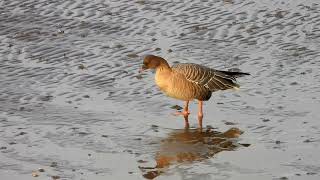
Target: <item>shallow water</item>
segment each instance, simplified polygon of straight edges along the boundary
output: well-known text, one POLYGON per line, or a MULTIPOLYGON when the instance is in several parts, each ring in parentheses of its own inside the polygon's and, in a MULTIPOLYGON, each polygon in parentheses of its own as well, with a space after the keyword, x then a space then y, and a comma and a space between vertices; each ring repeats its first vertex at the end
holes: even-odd
MULTIPOLYGON (((320 106, 320 5, 317 0, 297 1, 272 1, 268 0, 248 1, 241 0, 185 1, 134 1, 42 0, 36 1, 0 0, 0 175, 0 179, 36 179, 30 174, 42 167, 46 172, 38 172, 38 179, 47 179, 51 176, 58 176, 63 179, 143 179, 142 164, 153 168, 156 164, 156 153, 161 152, 161 143, 183 127, 183 118, 170 115, 174 110, 169 107, 184 103, 166 97, 155 87, 151 71, 139 77, 138 71, 144 54, 155 54, 164 57, 171 63, 182 62, 198 63, 220 69, 238 68, 252 75, 239 79, 241 87, 238 91, 217 92, 205 105, 204 125, 213 126, 219 132, 224 132, 233 126, 245 132, 236 140, 240 144, 252 144, 248 147, 239 147, 232 151, 223 151, 211 157, 186 163, 173 162, 156 179, 319 179, 320 163, 320 124, 318 110, 320 106)), ((196 112, 196 103, 192 103, 190 121, 192 128, 197 127, 196 112)))

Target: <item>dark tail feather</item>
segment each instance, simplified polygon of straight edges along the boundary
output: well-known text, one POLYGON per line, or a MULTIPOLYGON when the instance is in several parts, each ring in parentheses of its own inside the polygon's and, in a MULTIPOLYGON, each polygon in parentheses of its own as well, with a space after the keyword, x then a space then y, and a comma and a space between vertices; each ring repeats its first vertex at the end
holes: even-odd
POLYGON ((240 72, 226 71, 219 71, 227 75, 235 77, 241 77, 247 75, 251 75, 248 73, 240 72))

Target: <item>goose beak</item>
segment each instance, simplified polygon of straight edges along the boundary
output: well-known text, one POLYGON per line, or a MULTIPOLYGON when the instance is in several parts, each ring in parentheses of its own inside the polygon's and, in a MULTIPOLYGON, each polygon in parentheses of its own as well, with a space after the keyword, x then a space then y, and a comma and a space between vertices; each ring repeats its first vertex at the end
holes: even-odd
POLYGON ((144 65, 142 65, 140 71, 139 69, 139 73, 141 73, 148 68, 144 65))

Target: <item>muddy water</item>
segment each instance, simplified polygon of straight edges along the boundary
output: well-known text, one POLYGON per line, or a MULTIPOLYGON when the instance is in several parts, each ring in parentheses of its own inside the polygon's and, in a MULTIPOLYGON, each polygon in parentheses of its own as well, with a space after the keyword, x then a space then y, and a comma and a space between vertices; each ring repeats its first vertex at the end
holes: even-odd
MULTIPOLYGON (((204 124, 216 128, 216 132, 225 132, 233 126, 245 132, 236 140, 236 144, 252 144, 248 147, 239 146, 231 151, 222 151, 206 158, 192 159, 188 162, 174 161, 160 170, 149 169, 160 173, 156 179, 319 179, 320 165, 320 117, 319 113, 320 103, 320 5, 317 0, 297 1, 244 0, 182 1, 147 1, 31 0, 0 0, 0 175, 0 179, 47 179, 52 177, 66 179, 143 179, 144 171, 139 166, 155 167, 164 142, 183 127, 183 118, 172 116, 171 106, 183 103, 166 97, 155 87, 151 72, 138 76, 137 72, 144 54, 160 55, 172 62, 191 62, 222 69, 238 68, 253 75, 238 80, 242 87, 239 91, 217 92, 205 106, 204 124), (37 168, 43 168, 46 172, 39 172, 37 168), (32 171, 39 177, 32 177, 32 171)), ((191 106, 191 126, 196 128, 196 104, 191 106)), ((199 155, 206 155, 209 151, 204 149, 199 155)))

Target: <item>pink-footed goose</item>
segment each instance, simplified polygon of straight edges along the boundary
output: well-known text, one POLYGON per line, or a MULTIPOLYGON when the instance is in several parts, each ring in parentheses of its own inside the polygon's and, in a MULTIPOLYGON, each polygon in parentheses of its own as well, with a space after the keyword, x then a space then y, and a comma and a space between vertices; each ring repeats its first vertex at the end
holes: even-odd
POLYGON ((209 100, 213 92, 220 90, 224 90, 228 89, 239 88, 239 86, 236 82, 236 78, 245 75, 249 75, 248 73, 223 71, 217 70, 200 65, 191 63, 183 63, 177 64, 171 67, 166 60, 158 56, 150 55, 146 55, 143 61, 142 70, 151 69, 156 69, 155 80, 157 85, 167 96, 181 100, 185 101, 185 106, 183 112, 177 112, 176 115, 183 115, 185 120, 185 127, 188 128, 189 127, 188 116, 190 113, 188 109, 189 101, 196 99, 199 101, 198 106, 198 119, 199 127, 202 128, 203 111, 202 107, 203 105, 203 101, 209 100))

